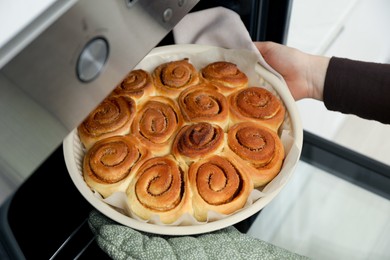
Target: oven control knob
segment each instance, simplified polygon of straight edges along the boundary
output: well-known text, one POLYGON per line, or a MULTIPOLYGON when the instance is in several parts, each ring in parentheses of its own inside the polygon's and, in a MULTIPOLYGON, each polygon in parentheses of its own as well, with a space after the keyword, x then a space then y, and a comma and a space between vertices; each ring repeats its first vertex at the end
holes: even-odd
POLYGON ((167 8, 163 13, 163 21, 165 22, 169 22, 173 16, 173 10, 171 8, 167 8))
POLYGON ((78 77, 80 81, 84 82, 88 82, 94 80, 99 74, 102 70, 107 60, 109 51, 108 42, 104 39, 99 37, 92 40, 87 43, 81 52, 77 62, 76 72, 78 77))

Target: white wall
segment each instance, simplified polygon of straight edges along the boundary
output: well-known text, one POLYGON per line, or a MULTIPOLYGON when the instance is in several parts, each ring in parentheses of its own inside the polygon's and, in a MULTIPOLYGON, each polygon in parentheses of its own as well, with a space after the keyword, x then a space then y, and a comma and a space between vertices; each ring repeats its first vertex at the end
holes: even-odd
MULTIPOLYGON (((390 36, 389 32, 390 18, 390 1, 384 0, 330 0, 326 1, 318 0, 294 0, 287 45, 309 53, 330 56, 335 56, 368 61, 381 62, 390 62, 390 36)), ((355 149, 353 144, 342 143, 337 137, 350 121, 360 124, 368 124, 369 122, 336 112, 327 111, 323 103, 311 100, 303 100, 298 102, 298 106, 302 118, 304 129, 317 134, 325 138, 336 141, 355 149)), ((375 125, 380 128, 380 133, 388 126, 375 125)))

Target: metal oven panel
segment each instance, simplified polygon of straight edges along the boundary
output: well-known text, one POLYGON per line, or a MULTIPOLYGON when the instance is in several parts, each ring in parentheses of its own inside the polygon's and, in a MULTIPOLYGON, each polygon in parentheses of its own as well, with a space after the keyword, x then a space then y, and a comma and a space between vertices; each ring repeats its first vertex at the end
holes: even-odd
MULTIPOLYGON (((18 139, 26 139, 18 149, 34 153, 35 148, 29 140, 32 135, 39 139, 45 140, 45 136, 50 136, 50 140, 43 146, 48 147, 46 157, 62 141, 66 134, 76 127, 97 104, 106 97, 115 86, 152 48, 156 46, 181 18, 191 10, 198 0, 166 0, 162 1, 144 0, 118 0, 114 1, 98 0, 80 0, 75 4, 15 57, 2 68, 0 75, 1 92, 17 91, 17 100, 10 102, 13 107, 5 108, 11 111, 25 111, 33 115, 21 124, 13 118, 6 116, 0 116, 4 126, 13 124, 22 126, 14 132, 18 139), (31 134, 31 128, 36 131, 31 134)), ((39 164, 46 158, 39 158, 39 164)))

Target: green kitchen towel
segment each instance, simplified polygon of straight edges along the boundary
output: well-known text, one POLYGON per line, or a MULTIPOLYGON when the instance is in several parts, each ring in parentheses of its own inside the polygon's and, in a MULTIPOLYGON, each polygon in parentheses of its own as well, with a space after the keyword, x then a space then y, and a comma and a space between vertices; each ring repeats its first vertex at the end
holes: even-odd
POLYGON ((106 217, 94 209, 89 216, 89 225, 91 229, 96 236, 96 240, 101 249, 114 259, 135 259, 143 260, 174 259, 219 259, 227 260, 232 259, 236 260, 241 259, 307 259, 306 257, 298 255, 240 232, 232 226, 214 232, 192 236, 163 236, 141 232, 117 223, 106 217))

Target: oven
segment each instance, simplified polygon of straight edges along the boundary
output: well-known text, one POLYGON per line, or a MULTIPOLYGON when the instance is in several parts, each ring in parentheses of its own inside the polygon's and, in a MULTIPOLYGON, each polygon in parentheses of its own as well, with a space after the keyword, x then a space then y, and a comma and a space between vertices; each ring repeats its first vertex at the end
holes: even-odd
MULTIPOLYGON (((65 1, 49 1, 39 14, 8 40, 2 43, 0 50, 0 82, 1 92, 0 103, 3 107, 0 117, 1 122, 2 157, 9 156, 27 166, 11 165, 0 156, 0 168, 3 181, 13 188, 0 207, 0 259, 110 259, 98 246, 87 222, 88 216, 93 208, 78 191, 70 177, 65 164, 62 143, 63 138, 113 89, 101 86, 113 86, 154 47, 175 43, 172 30, 182 17, 189 13, 219 6, 235 11, 240 16, 254 42, 268 40, 285 44, 287 40, 292 4, 293 0, 235 0, 231 1, 213 0, 180 0, 176 1, 124 0, 110 1, 98 0, 69 0, 65 1), (18 117, 9 118, 7 110, 12 110, 18 117), (3 133, 12 133, 9 137, 3 133)), ((378 196, 389 199, 390 167, 313 134, 305 130, 301 163, 326 172, 378 196)), ((259 215, 254 216, 235 225, 241 232, 247 232, 259 215)))
MULTIPOLYGON (((101 259, 109 258, 97 245, 87 223, 87 218, 92 206, 84 199, 71 181, 65 165, 61 141, 112 89, 103 86, 113 86, 154 47, 174 43, 171 29, 188 13, 219 6, 235 11, 239 14, 253 40, 272 40, 285 44, 292 1, 286 0, 271 1, 267 0, 220 1, 192 0, 176 1, 120 0, 114 1, 70 0, 66 1, 47 1, 35 15, 7 39, 3 39, 0 51, 1 71, 0 76, 2 93, 11 93, 15 99, 3 95, 2 103, 7 105, 6 110, 19 114, 19 118, 10 118, 4 112, 1 116, 7 131, 13 133, 10 138, 2 137, 7 143, 2 147, 2 153, 9 152, 6 146, 19 145, 12 157, 24 157, 25 166, 20 168, 14 167, 5 161, 1 163, 2 178, 14 188, 1 206, 0 221, 0 259, 90 259, 94 257, 101 259), (53 193, 60 195, 54 198, 53 193)), ((25 5, 21 11, 34 10, 25 5)), ((18 10, 13 6, 10 11, 18 10)), ((246 223, 243 228, 249 227, 246 223)))

